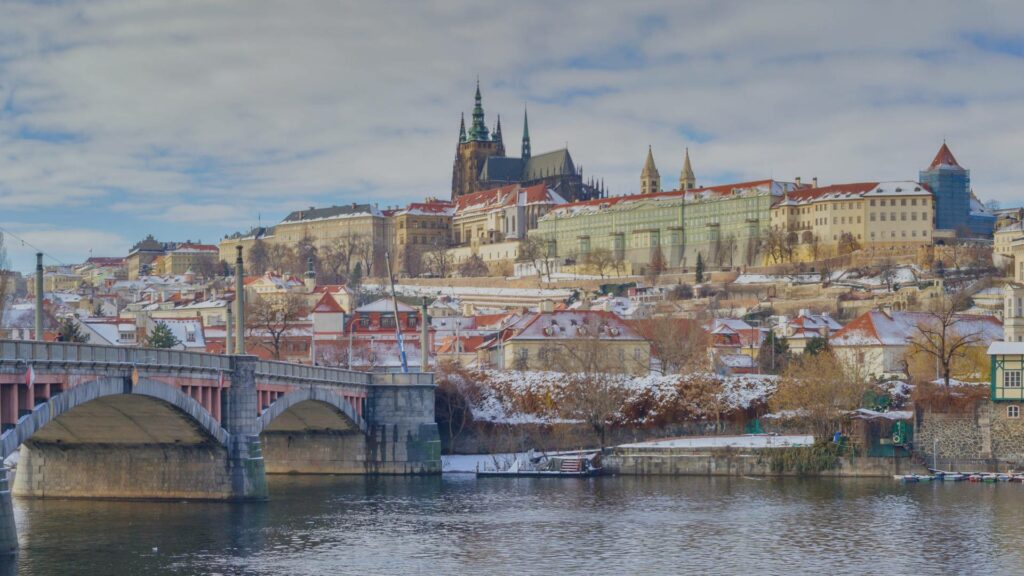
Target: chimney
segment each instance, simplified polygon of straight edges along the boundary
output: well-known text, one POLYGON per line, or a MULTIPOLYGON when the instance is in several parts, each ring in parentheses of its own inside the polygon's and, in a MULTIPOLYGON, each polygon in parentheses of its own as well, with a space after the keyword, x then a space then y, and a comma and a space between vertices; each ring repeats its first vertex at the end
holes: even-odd
POLYGON ((816 176, 812 178, 813 187, 816 188, 818 187, 818 179, 816 176))
POLYGON ((549 299, 543 299, 539 304, 538 308, 540 313, 553 313, 554 309, 554 302, 549 299))
POLYGON ((798 176, 795 178, 795 182, 797 186, 800 186, 801 184, 801 178, 802 177, 798 176))

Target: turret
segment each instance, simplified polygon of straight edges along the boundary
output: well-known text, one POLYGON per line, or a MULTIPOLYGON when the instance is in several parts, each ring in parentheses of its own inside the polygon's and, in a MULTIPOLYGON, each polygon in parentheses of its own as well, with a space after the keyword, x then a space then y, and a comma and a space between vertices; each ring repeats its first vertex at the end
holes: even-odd
POLYGON ((460 122, 459 139, 459 143, 463 143, 467 141, 467 137, 465 123, 464 114, 462 114, 460 122))
POLYGON ((680 174, 679 186, 679 190, 684 190, 684 191, 696 188, 695 177, 692 169, 687 147, 685 152, 683 169, 680 174))
POLYGON ((476 141, 487 141, 490 139, 488 130, 485 124, 484 111, 482 105, 482 98, 479 83, 477 79, 477 86, 475 96, 475 104, 472 116, 472 125, 468 134, 469 140, 476 141))
POLYGON ((651 146, 649 145, 648 153, 641 173, 640 194, 649 194, 661 191, 660 176, 654 162, 651 146))

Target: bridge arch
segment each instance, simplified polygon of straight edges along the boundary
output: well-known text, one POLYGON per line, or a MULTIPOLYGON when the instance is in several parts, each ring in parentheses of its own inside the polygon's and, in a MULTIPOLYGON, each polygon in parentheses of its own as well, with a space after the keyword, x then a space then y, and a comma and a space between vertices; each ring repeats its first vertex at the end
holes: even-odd
MULTIPOLYGON (((0 435, 0 458, 5 458, 17 451, 22 444, 33 439, 61 442, 65 440, 102 443, 104 438, 110 440, 114 434, 130 431, 139 434, 138 441, 157 444, 164 443, 215 443, 223 447, 229 446, 230 435, 202 405, 173 386, 154 380, 142 379, 133 386, 124 378, 109 377, 98 379, 75 386, 36 406, 30 415, 19 420, 15 427, 0 435), (120 423, 132 428, 116 430, 102 421, 90 426, 87 419, 102 416, 116 418, 120 423)), ((115 438, 109 443, 120 443, 115 438)))
POLYGON ((369 430, 367 424, 344 398, 331 390, 319 387, 304 387, 278 398, 259 416, 257 423, 257 433, 283 431, 334 431, 341 432, 358 430, 364 434, 369 430))

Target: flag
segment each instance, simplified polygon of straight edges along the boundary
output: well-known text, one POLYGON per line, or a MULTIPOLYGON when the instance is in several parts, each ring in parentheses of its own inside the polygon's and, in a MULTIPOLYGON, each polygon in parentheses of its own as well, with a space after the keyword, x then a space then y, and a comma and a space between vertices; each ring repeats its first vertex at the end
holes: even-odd
POLYGON ((33 365, 29 365, 25 377, 26 385, 30 387, 34 386, 36 380, 36 376, 33 365))

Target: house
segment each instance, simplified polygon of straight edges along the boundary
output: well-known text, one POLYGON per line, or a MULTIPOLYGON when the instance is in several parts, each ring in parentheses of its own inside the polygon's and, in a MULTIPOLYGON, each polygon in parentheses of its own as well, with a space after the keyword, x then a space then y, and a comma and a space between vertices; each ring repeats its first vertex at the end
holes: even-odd
POLYGON ((134 319, 119 318, 85 318, 78 321, 83 333, 89 335, 89 344, 138 347, 145 346, 147 336, 160 322, 166 325, 179 343, 174 349, 192 351, 206 351, 206 342, 203 322, 200 318, 180 319, 153 319, 146 316, 142 316, 134 319))
MULTIPOLYGON (((861 315, 833 334, 829 341, 830 346, 839 359, 852 370, 859 370, 862 376, 884 379, 889 378, 902 378, 908 376, 906 353, 918 332, 916 327, 936 322, 935 316, 925 312, 916 312, 873 310, 861 315)), ((995 316, 969 315, 957 315, 956 329, 961 335, 978 334, 977 346, 983 350, 990 344, 1003 339, 1003 323, 995 316)))
POLYGON ((537 313, 526 316, 501 332, 501 336, 488 343, 492 363, 500 367, 521 370, 553 370, 567 372, 595 370, 599 371, 645 375, 650 371, 651 353, 650 343, 623 320, 611 312, 591 310, 554 310, 548 307, 537 313))
MULTIPOLYGON (((396 306, 391 299, 382 298, 362 306, 343 316, 343 333, 340 338, 331 338, 330 326, 335 324, 339 310, 323 300, 317 306, 321 310, 314 315, 323 317, 317 327, 316 352, 317 363, 345 367, 357 370, 380 372, 397 372, 402 370, 401 350, 405 352, 407 368, 411 371, 422 370, 420 339, 421 340, 420 311, 402 302, 397 302, 397 322, 395 311, 396 306), (398 336, 401 332, 402 346, 399 345, 398 336)), ((429 354, 433 347, 433 329, 427 328, 427 349, 429 354)))
POLYGON ((827 339, 834 333, 841 329, 842 325, 834 319, 827 313, 815 314, 806 309, 801 309, 797 317, 791 320, 786 317, 781 317, 774 328, 775 335, 786 339, 790 352, 796 354, 803 353, 808 342, 815 338, 822 338, 827 339))

